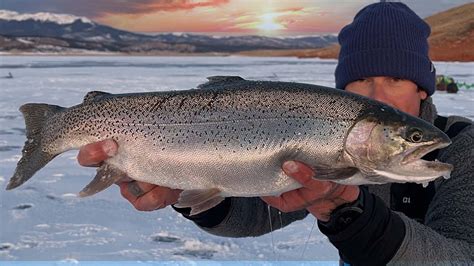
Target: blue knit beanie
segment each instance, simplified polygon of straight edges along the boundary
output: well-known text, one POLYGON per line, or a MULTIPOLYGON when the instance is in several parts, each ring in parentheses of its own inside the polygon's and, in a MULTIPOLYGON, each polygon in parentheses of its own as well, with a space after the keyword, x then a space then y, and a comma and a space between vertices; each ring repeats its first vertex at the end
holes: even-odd
POLYGON ((357 13, 353 22, 342 29, 338 37, 341 47, 338 64, 335 72, 336 88, 343 89, 350 82, 363 78, 377 76, 391 76, 410 80, 426 91, 429 96, 435 92, 435 69, 428 55, 428 43, 427 39, 430 33, 430 26, 404 4, 397 2, 383 2, 369 5, 357 13))

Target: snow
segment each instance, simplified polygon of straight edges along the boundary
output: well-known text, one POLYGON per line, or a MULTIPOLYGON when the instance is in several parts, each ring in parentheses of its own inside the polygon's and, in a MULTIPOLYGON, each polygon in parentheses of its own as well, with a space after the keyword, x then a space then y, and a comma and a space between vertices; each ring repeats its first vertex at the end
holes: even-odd
POLYGON ((72 15, 64 14, 58 14, 45 12, 33 13, 23 13, 21 14, 17 12, 8 10, 0 10, 0 19, 6 20, 21 21, 32 19, 33 20, 44 22, 53 22, 59 24, 70 24, 78 20, 82 21, 84 23, 94 24, 94 22, 89 19, 85 17, 80 17, 72 15))
POLYGON ((18 38, 17 40, 22 43, 27 44, 32 44, 33 42, 22 38, 18 38))
MULTIPOLYGON (((171 32, 167 34, 169 34, 174 35, 172 36, 183 37, 189 37, 191 34, 184 32, 171 32)), ((163 35, 167 35, 165 34, 160 34, 163 35)))
MULTIPOLYGON (((0 200, 0 260, 12 262, 29 260, 42 261, 55 261, 71 264, 82 264, 88 261, 148 261, 215 262, 250 261, 265 262, 312 261, 337 265, 337 251, 316 228, 311 232, 315 219, 311 216, 269 234, 253 238, 227 238, 210 235, 169 208, 152 212, 138 212, 121 197, 118 188, 114 186, 90 198, 79 198, 75 195, 91 180, 95 173, 95 169, 80 167, 75 160, 77 151, 68 152, 57 157, 24 185, 12 191, 4 191, 7 181, 11 176, 20 157, 22 147, 25 140, 23 119, 17 107, 28 102, 43 102, 65 106, 70 106, 80 103, 87 91, 100 90, 115 93, 180 89, 189 89, 207 81, 206 76, 223 75, 239 75, 247 79, 290 81, 310 83, 334 87, 333 75, 336 64, 335 60, 283 58, 221 57, 152 57, 96 56, 63 57, 55 56, 1 56, 0 61, 0 77, 12 73, 14 79, 0 79, 0 200)), ((474 119, 474 90, 463 89, 457 94, 435 93, 434 100, 441 114, 457 114, 474 119)), ((450 75, 460 82, 474 83, 474 63, 436 63, 437 72, 450 75)))
POLYGON ((94 37, 89 37, 85 38, 85 40, 90 41, 98 42, 101 41, 105 41, 109 39, 108 37, 100 36, 92 36, 94 37))

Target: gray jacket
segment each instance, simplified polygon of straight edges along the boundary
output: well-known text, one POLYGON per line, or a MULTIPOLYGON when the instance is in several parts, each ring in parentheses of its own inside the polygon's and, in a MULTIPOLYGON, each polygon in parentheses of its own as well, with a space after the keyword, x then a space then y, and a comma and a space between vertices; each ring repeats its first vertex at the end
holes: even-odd
MULTIPOLYGON (((403 264, 453 264, 474 265, 474 124, 464 128, 453 140, 451 145, 439 152, 438 160, 455 165, 450 179, 439 178, 435 183, 436 192, 428 208, 423 225, 401 213, 398 213, 401 217, 405 226, 405 236, 398 250, 389 263, 394 265, 403 264)), ((270 225, 267 205, 259 198, 231 198, 230 211, 221 223, 210 228, 206 227, 200 227, 209 233, 221 236, 236 237, 258 236, 270 232, 270 225)), ((387 206, 390 206, 390 184, 369 186, 369 192, 375 194, 383 200, 387 206)), ((436 116, 436 110, 430 99, 423 102, 421 110, 421 118, 433 122, 436 116)), ((302 219, 309 213, 305 210, 281 214, 283 227, 294 221, 302 219)), ((272 225, 280 225, 280 218, 276 209, 271 208, 272 225)), ((465 118, 452 116, 448 118, 447 128, 457 121, 471 121, 465 118)))

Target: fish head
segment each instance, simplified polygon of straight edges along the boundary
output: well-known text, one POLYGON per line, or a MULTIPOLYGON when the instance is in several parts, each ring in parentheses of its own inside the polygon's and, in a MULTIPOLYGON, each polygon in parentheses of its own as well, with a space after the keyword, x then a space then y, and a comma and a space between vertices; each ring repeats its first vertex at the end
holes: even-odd
POLYGON ((369 183, 400 183, 411 182, 424 184, 441 176, 448 177, 452 169, 452 165, 436 161, 423 160, 422 157, 435 150, 448 146, 451 142, 450 138, 432 124, 394 109, 390 112, 386 112, 382 115, 374 113, 367 114, 352 127, 347 136, 343 155, 350 160, 358 168, 369 183))

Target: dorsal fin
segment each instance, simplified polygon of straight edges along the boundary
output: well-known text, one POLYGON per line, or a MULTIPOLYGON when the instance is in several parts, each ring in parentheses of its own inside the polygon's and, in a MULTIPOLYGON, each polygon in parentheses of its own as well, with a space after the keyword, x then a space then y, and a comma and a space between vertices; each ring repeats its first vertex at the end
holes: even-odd
POLYGON ((111 95, 110 93, 99 91, 89 91, 85 96, 83 100, 84 103, 87 103, 97 101, 101 99, 105 96, 107 96, 111 95))
POLYGON ((241 81, 246 80, 239 76, 211 76, 206 78, 209 80, 205 83, 199 85, 196 87, 201 89, 211 85, 215 85, 219 83, 241 81))

